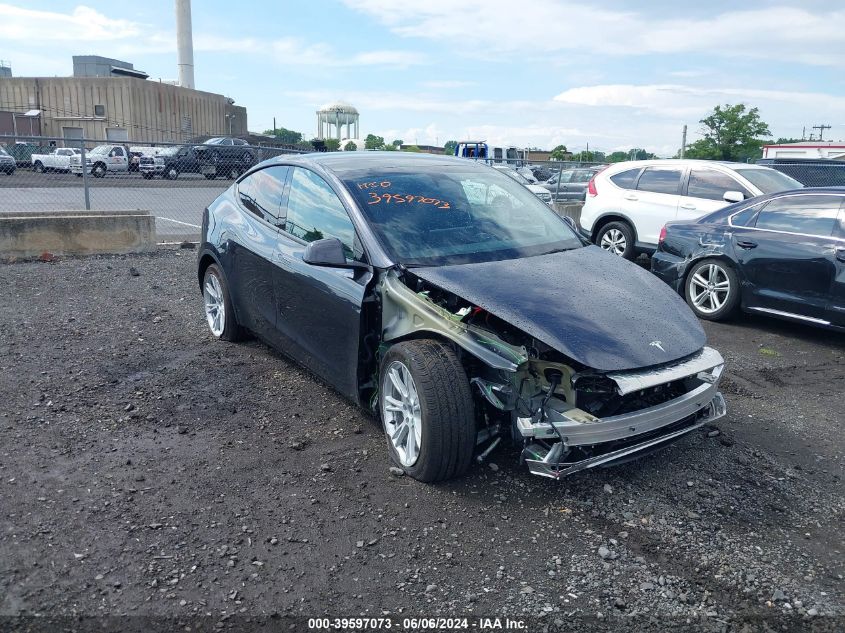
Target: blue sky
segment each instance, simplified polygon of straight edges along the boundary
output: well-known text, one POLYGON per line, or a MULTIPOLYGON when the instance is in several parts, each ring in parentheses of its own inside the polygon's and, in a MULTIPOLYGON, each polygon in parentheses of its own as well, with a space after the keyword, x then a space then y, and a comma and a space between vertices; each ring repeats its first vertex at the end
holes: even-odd
MULTIPOLYGON (((831 124, 824 138, 845 139, 845 5, 840 2, 752 0, 741 3, 714 0, 696 5, 665 0, 647 2, 542 0, 319 0, 251 1, 193 0, 193 24, 197 88, 226 94, 248 108, 250 130, 259 131, 278 125, 315 135, 315 111, 321 104, 342 98, 360 109, 362 135, 369 133, 428 145, 472 136, 499 143, 550 148, 560 143, 575 151, 588 146, 605 151, 641 146, 662 155, 672 155, 679 147, 682 125, 688 124, 690 141, 698 137, 699 121, 715 104, 743 102, 758 107, 775 136, 800 136, 804 126, 831 124)), ((16 76, 69 75, 72 54, 98 54, 127 60, 156 79, 173 80, 177 76, 173 1, 124 2, 0 1, 0 59, 10 60, 16 76)))

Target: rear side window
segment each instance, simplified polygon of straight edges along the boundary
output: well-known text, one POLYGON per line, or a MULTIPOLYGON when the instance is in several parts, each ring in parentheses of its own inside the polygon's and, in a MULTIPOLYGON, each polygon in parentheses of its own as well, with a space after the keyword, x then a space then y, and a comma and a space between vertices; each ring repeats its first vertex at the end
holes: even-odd
POLYGON ((330 237, 338 238, 342 243, 347 257, 352 258, 355 239, 354 227, 341 201, 324 179, 310 170, 295 167, 291 183, 284 231, 307 242, 330 237))
POLYGON ((640 168, 636 168, 634 169, 626 170, 610 177, 610 180, 616 185, 624 189, 633 189, 637 176, 640 172, 640 168))
POLYGON ((722 201, 724 194, 728 191, 739 191, 747 198, 752 197, 751 193, 737 181, 728 175, 712 169, 692 169, 690 172, 687 195, 691 197, 722 201))
POLYGON ((826 237, 831 236, 838 218, 840 208, 843 200, 843 196, 825 195, 799 195, 778 198, 771 201, 764 207, 758 216, 756 224, 757 229, 781 231, 826 237))
POLYGON ((657 167, 648 167, 642 173, 637 184, 637 190, 649 192, 669 194, 678 194, 681 177, 681 170, 677 169, 657 167))
POLYGON ((271 221, 280 217, 281 213, 281 207, 285 183, 289 170, 288 166, 272 166, 253 173, 240 182, 238 186, 238 196, 241 203, 247 210, 266 220, 271 221))
POLYGON ((755 205, 747 208, 730 217, 730 224, 739 227, 743 227, 752 226, 751 222, 759 208, 759 205, 755 205))

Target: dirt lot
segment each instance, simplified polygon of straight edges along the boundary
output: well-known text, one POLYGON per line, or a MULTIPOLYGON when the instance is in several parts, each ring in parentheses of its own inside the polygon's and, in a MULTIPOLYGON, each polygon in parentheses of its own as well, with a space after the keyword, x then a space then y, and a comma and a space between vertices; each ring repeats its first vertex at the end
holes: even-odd
POLYGON ((728 325, 706 324, 709 340, 729 361, 724 386, 730 416, 659 453, 621 467, 587 472, 558 483, 533 477, 517 464, 518 451, 503 446, 462 480, 432 487, 389 474, 385 445, 375 421, 261 343, 227 344, 212 341, 202 318, 193 251, 171 250, 153 255, 0 265, 0 630, 198 630, 305 630, 304 616, 390 616, 399 631, 404 617, 467 616, 470 630, 486 630, 479 617, 519 618, 529 630, 842 631, 845 627, 843 533, 843 419, 845 415, 845 336, 748 316, 728 325))

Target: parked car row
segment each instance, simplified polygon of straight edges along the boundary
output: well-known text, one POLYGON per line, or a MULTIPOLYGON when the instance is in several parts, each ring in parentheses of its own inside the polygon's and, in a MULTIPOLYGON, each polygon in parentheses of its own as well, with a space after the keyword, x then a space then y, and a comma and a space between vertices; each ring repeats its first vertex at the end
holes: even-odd
MULTIPOLYGON (((145 180, 157 177, 176 179, 181 173, 202 174, 209 179, 220 177, 234 179, 255 163, 257 158, 257 149, 241 139, 218 136, 198 145, 191 145, 160 147, 148 146, 131 146, 121 143, 110 143, 99 145, 86 151, 85 171, 95 177, 102 178, 109 174, 140 173, 145 180)), ((15 154, 3 151, 3 155, 10 157, 15 167, 30 166, 36 173, 57 172, 72 173, 83 176, 82 149, 70 147, 45 147, 27 143, 16 143, 11 146, 15 154)), ((0 163, 6 164, 9 159, 3 159, 0 163)))

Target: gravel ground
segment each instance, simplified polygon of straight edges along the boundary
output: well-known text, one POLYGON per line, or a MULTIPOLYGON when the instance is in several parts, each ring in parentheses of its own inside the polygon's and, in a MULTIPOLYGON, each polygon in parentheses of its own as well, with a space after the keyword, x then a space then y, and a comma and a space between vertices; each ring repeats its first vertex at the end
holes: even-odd
POLYGON ((304 616, 391 616, 396 629, 405 617, 466 616, 470 629, 485 630, 480 617, 520 619, 528 630, 842 631, 845 626, 843 591, 843 412, 845 408, 845 336, 770 320, 742 317, 730 325, 705 324, 710 341, 729 361, 724 384, 730 415, 659 453, 619 467, 583 473, 558 483, 530 476, 518 463, 518 450, 503 446, 461 480, 431 487, 391 473, 377 423, 309 374, 257 341, 236 345, 212 341, 202 318, 193 250, 163 250, 153 255, 20 263, 0 267, 0 630, 75 630, 118 622, 113 630, 305 630, 304 616))

